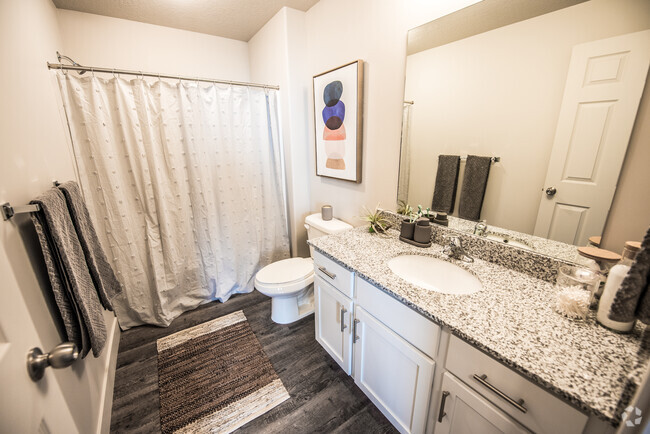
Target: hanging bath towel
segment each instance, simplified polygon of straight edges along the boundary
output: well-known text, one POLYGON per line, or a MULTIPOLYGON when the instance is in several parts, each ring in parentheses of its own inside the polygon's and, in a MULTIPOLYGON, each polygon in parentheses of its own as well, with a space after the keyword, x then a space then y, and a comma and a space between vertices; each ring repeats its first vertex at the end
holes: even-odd
POLYGON ((464 177, 459 204, 459 217, 472 220, 479 220, 488 180, 491 163, 491 157, 485 157, 468 155, 465 167, 464 177))
POLYGON ((32 215, 32 219, 38 223, 37 230, 43 251, 55 298, 69 301, 67 307, 63 301, 63 310, 59 304, 64 322, 77 321, 77 325, 66 323, 66 330, 81 329, 81 336, 77 336, 75 342, 80 348, 81 356, 85 357, 91 348, 95 357, 99 356, 105 344, 107 334, 100 301, 92 279, 63 194, 57 189, 52 189, 30 203, 40 205, 41 211, 32 215), (89 339, 84 339, 86 332, 89 339))
POLYGON ((460 160, 460 156, 448 155, 439 155, 438 165, 434 191, 431 209, 438 212, 452 213, 454 208, 455 200, 457 189, 460 160))
POLYGON ((108 261, 100 243, 80 190, 76 182, 70 181, 58 186, 63 193, 67 202, 68 208, 87 262, 88 268, 102 304, 104 308, 113 311, 111 301, 115 296, 121 292, 121 287, 108 261))

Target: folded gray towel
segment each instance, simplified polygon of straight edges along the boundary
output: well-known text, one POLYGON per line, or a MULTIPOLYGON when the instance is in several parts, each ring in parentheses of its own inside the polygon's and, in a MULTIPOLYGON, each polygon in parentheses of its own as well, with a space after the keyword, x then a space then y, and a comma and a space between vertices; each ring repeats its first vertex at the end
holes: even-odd
POLYGON ((113 311, 111 301, 115 296, 121 292, 121 287, 110 265, 102 248, 78 185, 73 181, 69 181, 59 186, 65 197, 75 229, 85 256, 88 267, 95 286, 99 295, 101 302, 105 309, 113 311))
POLYGON ((460 156, 448 155, 439 155, 438 165, 434 191, 431 208, 433 211, 451 213, 453 212, 457 188, 460 160, 460 156))
POLYGON ((621 288, 617 292, 609 312, 608 317, 614 321, 623 322, 628 322, 633 321, 635 317, 645 324, 650 326, 650 226, 642 242, 641 249, 636 256, 635 262, 630 269, 627 275, 621 284, 621 288))
POLYGON ((60 270, 63 269, 61 260, 56 249, 53 250, 49 247, 54 244, 49 231, 45 229, 47 225, 44 216, 40 213, 31 213, 30 216, 34 225, 39 240, 51 285, 51 289, 62 319, 64 324, 66 335, 65 339, 76 344, 79 349, 89 347, 88 342, 88 333, 83 323, 82 317, 73 295, 68 281, 64 276, 60 276, 60 270))
MULTIPOLYGON (((61 299, 68 298, 69 303, 75 306, 78 313, 78 326, 80 330, 87 330, 89 343, 81 341, 80 352, 83 358, 88 354, 91 348, 95 357, 99 356, 105 344, 107 332, 102 312, 102 308, 87 265, 85 257, 68 210, 65 198, 58 189, 52 189, 30 203, 40 205, 41 211, 37 217, 42 235, 41 243, 44 253, 44 257, 50 257, 46 261, 55 297, 61 299), (62 284, 66 289, 65 297, 61 294, 62 284), (57 275, 58 279, 52 279, 52 275, 57 275)), ((64 310, 60 313, 66 322, 71 320, 70 305, 66 306, 63 302, 64 310)))
POLYGON ((459 217, 472 220, 480 220, 480 215, 488 180, 491 164, 491 157, 485 157, 468 155, 465 167, 464 177, 459 204, 459 217))

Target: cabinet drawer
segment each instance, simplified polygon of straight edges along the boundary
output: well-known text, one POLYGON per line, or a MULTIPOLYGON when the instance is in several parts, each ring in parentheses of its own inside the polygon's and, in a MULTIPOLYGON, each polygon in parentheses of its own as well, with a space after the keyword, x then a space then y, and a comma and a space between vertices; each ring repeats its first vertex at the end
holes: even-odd
POLYGON ((508 414, 532 431, 539 433, 581 433, 589 417, 582 413, 489 356, 453 335, 450 339, 445 368, 476 390, 508 414), (517 408, 517 402, 523 398, 522 408, 517 408), (509 402, 508 397, 513 401, 509 402))
POLYGON ((440 327, 436 324, 363 279, 357 276, 356 280, 357 294, 357 303, 392 330, 428 356, 435 360, 437 354, 440 335, 440 327))
POLYGON ((313 252, 313 257, 315 268, 315 273, 349 298, 354 298, 354 273, 316 251, 313 252))

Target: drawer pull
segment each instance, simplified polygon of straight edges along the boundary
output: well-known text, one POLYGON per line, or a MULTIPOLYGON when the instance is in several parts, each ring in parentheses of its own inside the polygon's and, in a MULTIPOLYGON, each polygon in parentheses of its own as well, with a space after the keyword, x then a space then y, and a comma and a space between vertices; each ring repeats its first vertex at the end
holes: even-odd
POLYGON ((513 399, 491 384, 487 380, 487 374, 480 375, 474 374, 473 377, 474 379, 506 401, 513 406, 523 413, 527 413, 527 409, 524 405, 524 400, 520 399, 517 401, 513 399))
POLYGON ((441 424, 442 420, 446 415, 445 411, 444 411, 446 399, 450 394, 451 393, 447 391, 443 391, 439 410, 438 421, 441 424))
POLYGON ((344 316, 347 311, 344 307, 341 307, 340 314, 340 331, 344 333, 344 329, 348 326, 345 325, 344 316))
POLYGON ((328 271, 327 270, 324 266, 319 266, 318 269, 328 277, 333 280, 336 278, 336 274, 333 273, 328 271))
POLYGON ((357 324, 361 321, 357 319, 354 319, 353 326, 353 343, 356 343, 359 338, 359 336, 357 336, 357 324))

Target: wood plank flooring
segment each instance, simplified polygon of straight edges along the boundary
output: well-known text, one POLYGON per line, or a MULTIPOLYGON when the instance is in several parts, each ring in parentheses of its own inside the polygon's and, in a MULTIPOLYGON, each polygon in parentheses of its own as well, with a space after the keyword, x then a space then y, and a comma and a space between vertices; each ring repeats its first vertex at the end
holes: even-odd
POLYGON ((352 433, 392 433, 396 431, 389 422, 315 340, 313 315, 289 325, 277 325, 270 320, 271 300, 255 290, 253 293, 234 296, 226 303, 212 302, 180 316, 167 328, 141 326, 122 333, 118 355, 111 424, 111 433, 153 433, 160 432, 156 339, 242 309, 256 336, 291 397, 283 403, 239 429, 237 433, 300 433, 323 432, 352 433))

